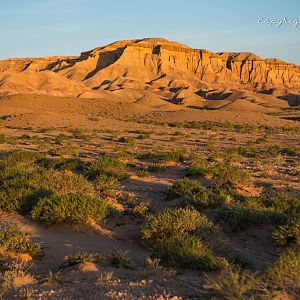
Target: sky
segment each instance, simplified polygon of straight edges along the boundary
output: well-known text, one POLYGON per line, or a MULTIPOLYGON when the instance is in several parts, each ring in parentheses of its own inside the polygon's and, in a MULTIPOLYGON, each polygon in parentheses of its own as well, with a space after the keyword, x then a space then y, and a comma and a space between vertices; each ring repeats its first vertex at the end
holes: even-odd
POLYGON ((264 58, 275 57, 293 63, 300 64, 300 0, 253 0, 249 1, 235 0, 154 0, 148 1, 140 0, 6 0, 0 0, 0 59, 12 57, 30 57, 60 55, 78 55, 84 51, 123 39, 133 39, 145 37, 161 37, 186 44, 194 48, 205 49, 212 51, 242 51, 253 52, 264 58), (282 20, 287 23, 269 25, 267 21, 278 22, 282 20))

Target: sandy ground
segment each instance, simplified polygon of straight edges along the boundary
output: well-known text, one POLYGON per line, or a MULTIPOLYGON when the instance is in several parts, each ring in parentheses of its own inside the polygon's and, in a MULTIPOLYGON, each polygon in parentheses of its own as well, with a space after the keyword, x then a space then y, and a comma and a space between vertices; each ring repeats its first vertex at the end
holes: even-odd
MULTIPOLYGON (((197 153, 209 156, 207 145, 213 139, 215 152, 231 147, 246 146, 248 142, 263 136, 264 132, 237 132, 222 130, 222 126, 216 129, 210 130, 170 127, 162 123, 171 122, 210 121, 220 123, 263 125, 273 127, 300 128, 300 123, 294 118, 300 115, 295 111, 281 115, 242 111, 204 110, 187 108, 175 111, 165 111, 134 103, 110 103, 97 99, 61 98, 45 96, 20 95, 0 98, 1 134, 16 139, 14 143, 0 143, 0 150, 40 150, 42 147, 45 151, 60 147, 53 142, 60 133, 71 136, 70 129, 79 128, 91 138, 87 139, 70 138, 70 143, 75 149, 76 155, 89 159, 97 156, 104 152, 109 153, 125 150, 137 152, 182 149, 187 153, 197 153), (23 134, 38 137, 38 139, 48 138, 51 142, 36 144, 25 138, 20 138, 23 134), (135 138, 135 143, 131 146, 118 141, 123 136, 135 138), (140 141, 137 137, 140 130, 149 132, 149 137, 140 141), (291 114, 293 118, 288 119, 291 114)), ((159 271, 145 269, 144 261, 150 254, 149 245, 141 239, 140 230, 143 220, 130 215, 122 214, 112 217, 102 226, 87 224, 78 226, 64 225, 48 226, 35 222, 29 218, 2 213, 0 218, 2 223, 18 223, 22 228, 32 230, 33 239, 41 244, 44 256, 33 263, 31 271, 39 283, 31 285, 33 299, 203 299, 207 292, 205 288, 205 274, 195 271, 183 270, 176 274, 168 268, 159 271), (83 251, 104 253, 107 257, 118 250, 127 250, 132 260, 132 269, 113 268, 109 263, 99 266, 75 266, 60 269, 59 280, 41 284, 41 280, 48 276, 49 271, 56 272, 63 262, 66 255, 83 251), (112 279, 106 282, 98 282, 97 277, 104 272, 113 272, 112 279)), ((166 164, 164 172, 146 177, 137 177, 137 172, 150 163, 135 158, 130 161, 129 173, 132 177, 122 182, 121 195, 114 195, 119 207, 126 208, 126 199, 131 198, 138 203, 147 201, 152 204, 156 212, 176 205, 176 201, 165 201, 167 189, 176 181, 186 175, 186 166, 179 164, 166 164)), ((264 227, 234 235, 224 227, 224 232, 231 244, 227 251, 238 250, 250 260, 255 271, 260 271, 277 259, 282 250, 275 246, 271 236, 271 228, 264 227)), ((254 183, 251 193, 255 194, 260 192, 262 188, 271 186, 300 195, 300 180, 292 171, 300 157, 288 156, 281 167, 272 165, 268 169, 257 166, 255 157, 247 159, 241 163, 241 167, 251 172, 254 183), (262 174, 268 171, 268 177, 262 174)), ((257 145, 258 149, 275 144, 287 146, 299 146, 299 132, 291 132, 287 130, 269 134, 266 143, 257 145)))

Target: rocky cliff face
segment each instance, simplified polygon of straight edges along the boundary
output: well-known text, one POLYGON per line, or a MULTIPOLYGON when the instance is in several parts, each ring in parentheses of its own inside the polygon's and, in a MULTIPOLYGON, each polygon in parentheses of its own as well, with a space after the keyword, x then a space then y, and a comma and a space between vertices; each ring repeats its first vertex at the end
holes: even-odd
MULTIPOLYGON (((83 53, 78 57, 51 57, 32 59, 11 59, 0 61, 0 74, 7 73, 13 74, 31 71, 32 72, 51 71, 61 76, 84 85, 89 89, 104 89, 111 90, 124 87, 129 88, 157 88, 161 89, 168 88, 172 93, 171 85, 174 89, 189 88, 196 90, 206 84, 207 86, 216 85, 258 91, 274 89, 286 90, 291 89, 300 89, 300 66, 284 62, 277 59, 263 59, 252 53, 214 53, 206 50, 192 49, 185 45, 175 42, 170 42, 164 39, 139 39, 141 40, 121 41, 83 53)), ((0 82, 0 94, 1 86, 5 80, 0 82)))

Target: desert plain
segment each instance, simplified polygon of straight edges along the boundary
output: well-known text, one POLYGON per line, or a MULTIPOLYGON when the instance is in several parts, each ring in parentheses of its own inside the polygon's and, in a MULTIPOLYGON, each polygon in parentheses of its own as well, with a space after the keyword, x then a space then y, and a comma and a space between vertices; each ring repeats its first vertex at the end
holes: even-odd
POLYGON ((253 53, 215 53, 159 38, 120 41, 69 57, 15 58, 0 61, 0 297, 6 299, 300 299, 300 116, 300 66, 273 58, 263 59, 253 53))

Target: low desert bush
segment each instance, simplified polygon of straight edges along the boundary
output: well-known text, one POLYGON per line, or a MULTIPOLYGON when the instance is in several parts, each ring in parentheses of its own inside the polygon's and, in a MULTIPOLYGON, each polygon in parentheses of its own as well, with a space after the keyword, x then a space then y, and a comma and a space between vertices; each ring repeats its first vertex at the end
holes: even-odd
POLYGON ((227 265, 226 260, 222 258, 216 257, 210 249, 199 239, 195 236, 186 234, 188 235, 184 235, 171 237, 164 242, 156 243, 153 249, 152 253, 153 257, 159 258, 163 261, 168 265, 172 267, 187 268, 197 269, 211 271, 216 271, 224 269, 227 265))
POLYGON ((91 137, 85 133, 84 130, 83 130, 79 128, 71 128, 73 129, 69 129, 69 131, 72 135, 73 138, 78 139, 87 140, 91 137))
POLYGON ((212 233, 217 234, 219 233, 219 228, 215 225, 204 215, 195 210, 188 208, 177 208, 175 209, 167 209, 158 215, 156 216, 149 216, 147 224, 143 225, 142 231, 142 235, 144 239, 155 241, 163 241, 167 239, 172 236, 180 236, 186 234, 194 234, 202 232, 203 236, 206 231, 210 236, 212 233))
POLYGON ((170 189, 168 195, 170 199, 171 199, 183 196, 191 198, 196 197, 198 194, 199 198, 201 194, 205 194, 205 187, 204 187, 196 180, 192 180, 188 178, 184 178, 175 182, 171 188, 170 189))
POLYGON ((273 236, 275 240, 278 245, 285 245, 291 242, 293 242, 297 244, 300 244, 300 215, 297 216, 289 219, 285 224, 281 225, 274 230, 273 232, 273 236))
POLYGON ((292 292, 295 296, 300 294, 300 250, 299 246, 295 246, 290 248, 279 257, 278 261, 277 261, 267 269, 265 277, 266 276, 267 280, 271 281, 272 286, 292 292))
POLYGON ((187 197, 189 200, 189 204, 193 206, 198 209, 209 208, 214 208, 222 206, 226 203, 228 197, 229 197, 227 193, 220 189, 215 188, 213 189, 208 189, 203 186, 196 180, 192 180, 188 178, 184 178, 175 182, 170 189, 168 194, 168 198, 171 199, 179 197, 187 197))
POLYGON ((76 264, 88 262, 98 264, 102 263, 105 259, 105 255, 104 255, 101 253, 82 252, 80 252, 70 255, 64 257, 64 264, 69 265, 76 265, 76 264))
POLYGON ((18 261, 13 261, 12 263, 8 264, 7 269, 3 274, 2 281, 3 281, 3 285, 5 289, 16 289, 25 284, 33 284, 35 281, 34 277, 29 273, 29 269, 33 266, 26 262, 18 261))
POLYGON ((194 155, 190 157, 189 162, 190 166, 188 170, 188 176, 205 176, 209 174, 210 174, 211 163, 204 157, 200 155, 194 155))
POLYGON ((153 213, 153 207, 150 202, 144 201, 143 202, 135 203, 137 204, 133 205, 132 209, 130 210, 133 215, 137 217, 142 219, 146 219, 150 214, 152 211, 153 213))
POLYGON ((28 254, 34 257, 38 257, 41 253, 41 249, 39 244, 31 242, 31 232, 21 230, 17 225, 12 225, 8 226, 0 225, 0 250, 6 252, 12 252, 17 253, 28 254))
POLYGON ((4 157, 5 159, 2 163, 7 166, 9 165, 12 166, 15 164, 20 163, 28 163, 32 162, 36 160, 44 157, 44 154, 38 152, 22 150, 23 151, 11 152, 7 152, 4 157))
POLYGON ((243 204, 245 206, 257 209, 266 209, 274 212, 279 213, 285 214, 291 216, 298 215, 300 212, 300 202, 298 198, 286 192, 279 192, 271 190, 263 193, 259 196, 255 197, 250 197, 246 198, 243 204))
POLYGON ((262 196, 261 202, 262 200, 264 206, 270 208, 272 208, 275 212, 288 214, 291 215, 300 214, 300 199, 286 192, 278 192, 272 193, 271 191, 271 193, 263 195, 262 196))
POLYGON ((92 161, 88 167, 87 172, 87 176, 92 179, 96 179, 100 176, 105 175, 109 177, 113 177, 119 180, 122 180, 128 178, 128 174, 126 172, 126 164, 121 161, 118 159, 113 157, 103 156, 92 161))
POLYGON ((251 299, 262 299, 260 298, 255 298, 254 296, 260 297, 261 295, 260 291, 262 287, 261 279, 253 274, 249 272, 243 271, 239 268, 234 268, 230 267, 226 272, 216 278, 209 280, 209 285, 211 286, 214 293, 215 299, 251 299))
POLYGON ((138 158, 143 159, 148 159, 152 161, 154 163, 159 163, 174 162, 183 163, 187 158, 186 154, 180 149, 174 149, 174 150, 166 152, 151 152, 143 153, 138 156, 138 158))
POLYGON ((247 271, 243 271, 239 268, 230 267, 226 272, 219 276, 208 280, 209 284, 212 288, 214 295, 217 299, 298 299, 298 295, 300 294, 300 251, 299 246, 290 248, 280 256, 278 260, 274 263, 262 274, 260 276, 247 271))
POLYGON ((0 171, 0 181, 2 188, 0 192, 0 210, 3 210, 11 212, 27 213, 31 211, 31 210, 40 198, 48 196, 56 192, 61 194, 74 193, 81 193, 94 194, 94 190, 92 184, 87 181, 83 176, 76 175, 70 172, 61 172, 53 170, 44 171, 44 168, 18 165, 14 167, 8 167, 4 170, 0 171))
POLYGON ((109 210, 109 206, 105 200, 86 194, 70 194, 62 195, 54 194, 48 197, 40 199, 31 212, 32 218, 49 223, 60 223, 64 222, 69 223, 84 223, 89 219, 93 219, 98 222, 103 221, 108 214, 109 210))
MULTIPOLYGON (((108 206, 105 200, 98 198, 94 185, 90 182, 82 175, 75 173, 81 170, 85 175, 87 167, 85 163, 78 159, 48 159, 44 156, 33 152, 4 153, 5 160, 0 160, 0 210, 25 214, 31 213, 34 218, 50 223, 64 222, 75 223, 85 222, 90 218, 101 221, 108 215, 108 206)), ((124 173, 125 165, 116 159, 112 159, 104 158, 91 163, 89 171, 96 176, 95 185, 98 191, 106 191, 118 187, 118 180, 124 173)))
POLYGON ((259 226, 270 224, 276 225, 277 224, 282 224, 286 219, 286 215, 276 213, 268 210, 259 210, 251 208, 237 206, 233 206, 222 209, 217 212, 217 220, 227 222, 232 230, 236 232, 259 226))
POLYGON ((149 171, 147 172, 154 173, 160 173, 164 172, 164 168, 165 169, 163 165, 159 164, 150 164, 147 169, 149 171))
POLYGON ((27 213, 38 200, 40 195, 45 195, 51 193, 48 188, 44 189, 40 184, 42 175, 36 172, 28 166, 24 166, 7 166, 0 171, 0 182, 1 186, 0 197, 0 210, 12 212, 16 212, 27 213))
POLYGON ((233 166, 223 164, 212 168, 212 172, 213 178, 217 185, 224 188, 232 189, 248 187, 251 183, 251 177, 248 172, 240 169, 240 168, 233 166))
POLYGON ((103 283, 101 282, 106 282, 110 281, 113 277, 113 272, 101 272, 99 276, 97 276, 97 282, 103 283))
POLYGON ((118 142, 130 144, 128 145, 134 145, 136 140, 134 137, 120 137, 118 140, 118 142))
POLYGON ((115 267, 119 268, 122 267, 127 269, 132 267, 132 260, 129 255, 129 251, 127 250, 117 250, 116 252, 112 254, 111 261, 112 266, 115 267))
POLYGON ((215 153, 213 157, 215 161, 221 160, 225 162, 226 163, 230 163, 239 162, 243 161, 243 157, 239 152, 238 148, 229 148, 221 152, 215 153))
POLYGON ((93 185, 88 181, 81 175, 77 175, 71 172, 65 171, 60 172, 58 171, 53 171, 49 171, 44 173, 41 177, 41 185, 53 190, 60 194, 79 193, 83 193, 92 195, 95 194, 94 191, 93 185))
POLYGON ((116 177, 108 176, 104 174, 99 176, 96 178, 95 183, 96 188, 99 192, 103 193, 114 190, 118 190, 120 187, 120 183, 118 179, 116 177))
POLYGON ((152 242, 152 253, 153 257, 159 258, 167 264, 173 267, 192 268, 204 270, 220 270, 226 266, 226 261, 221 258, 215 257, 212 251, 206 244, 217 246, 220 235, 219 227, 215 225, 205 216, 196 211, 189 208, 180 208, 176 209, 168 209, 156 216, 152 216, 148 217, 148 223, 142 227, 142 237, 152 242))
POLYGON ((47 158, 43 158, 41 159, 36 161, 36 164, 44 168, 49 169, 61 170, 65 171, 66 170, 75 172, 79 173, 83 173, 86 167, 84 162, 81 159, 77 158, 61 158, 55 159, 47 158))

